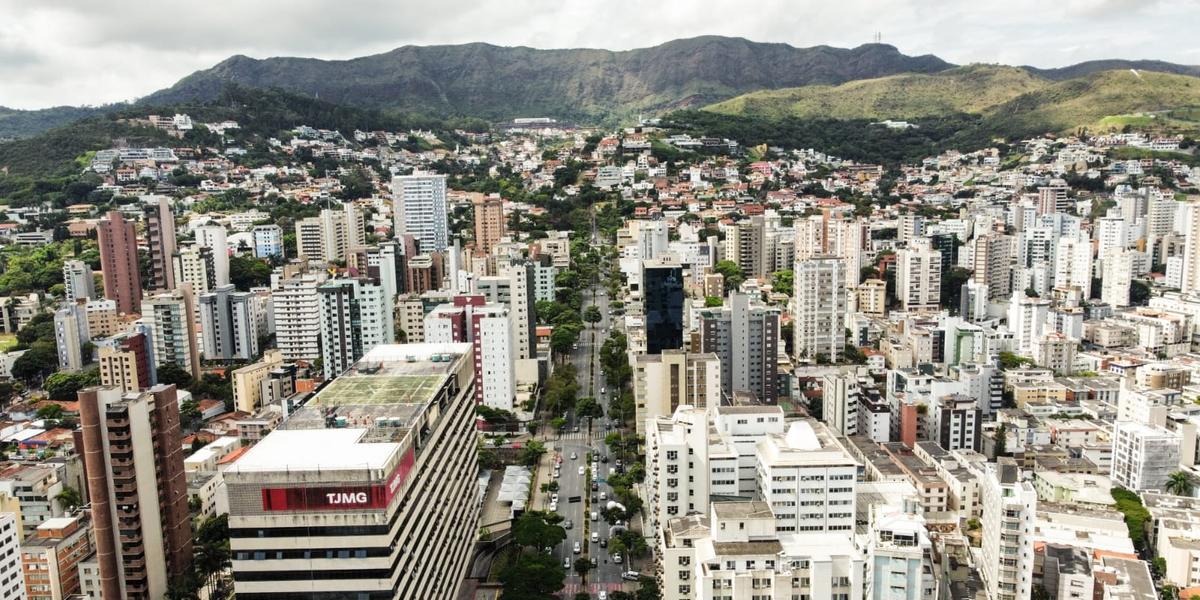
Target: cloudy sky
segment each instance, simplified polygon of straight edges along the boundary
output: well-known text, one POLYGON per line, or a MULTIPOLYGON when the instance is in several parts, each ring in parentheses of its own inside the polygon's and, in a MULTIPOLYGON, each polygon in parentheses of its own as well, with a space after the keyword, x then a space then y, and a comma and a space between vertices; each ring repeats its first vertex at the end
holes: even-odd
POLYGON ((649 46, 676 38, 718 34, 800 46, 825 45, 850 47, 871 41, 875 32, 907 54, 932 53, 954 63, 985 62, 1053 67, 1099 58, 1144 58, 1200 65, 1200 3, 1193 0, 762 0, 437 0, 246 0, 166 1, 0 0, 0 106, 23 108, 102 103, 132 99, 170 85, 182 77, 238 53, 260 58, 289 55, 337 59, 377 53, 408 44, 445 44, 478 41, 543 48, 598 47, 617 50, 649 46))

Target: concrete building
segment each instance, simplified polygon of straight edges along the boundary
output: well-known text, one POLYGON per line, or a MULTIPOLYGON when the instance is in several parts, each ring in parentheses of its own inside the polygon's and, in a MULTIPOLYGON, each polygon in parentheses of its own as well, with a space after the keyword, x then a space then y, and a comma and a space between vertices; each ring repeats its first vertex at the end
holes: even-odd
POLYGON ((79 260, 66 260, 63 264, 64 290, 66 302, 74 303, 78 300, 90 300, 96 297, 94 273, 88 264, 79 260))
POLYGON ((1130 296, 1132 279, 1134 274, 1134 263, 1136 252, 1128 249, 1115 249, 1101 256, 1103 263, 1103 270, 1101 286, 1101 301, 1115 308, 1121 308, 1130 306, 1130 296))
POLYGON ((642 296, 646 328, 647 354, 659 354, 664 350, 681 348, 683 344, 683 314, 684 284, 682 267, 679 263, 667 260, 652 260, 643 262, 642 279, 640 289, 642 296))
POLYGON ((321 354, 325 377, 329 380, 349 368, 359 359, 377 345, 394 342, 394 332, 386 327, 389 321, 384 314, 392 311, 381 284, 376 280, 358 278, 330 280, 317 288, 320 323, 321 354))
POLYGON ((16 515, 5 512, 0 512, 0 597, 9 600, 23 600, 27 597, 22 573, 21 552, 21 539, 16 515))
POLYGON ((766 242, 767 234, 764 216, 756 215, 745 221, 740 222, 726 229, 725 250, 725 259, 737 264, 746 278, 763 278, 771 275, 770 267, 773 263, 773 254, 767 253, 766 242))
POLYGON ((534 266, 527 262, 522 262, 502 268, 498 276, 490 277, 480 277, 475 280, 475 293, 484 296, 487 302, 507 305, 509 318, 512 322, 514 359, 519 360, 536 358, 536 347, 535 330, 536 324, 534 266))
POLYGON ((961 393, 941 396, 932 396, 933 401, 926 411, 927 423, 926 429, 942 448, 949 450, 967 449, 977 451, 981 448, 982 411, 976 398, 961 393))
POLYGON ((316 274, 304 274, 281 280, 273 291, 271 296, 275 327, 276 345, 282 353, 285 360, 314 360, 321 356, 321 302, 317 292, 324 278, 316 274))
POLYGON ((1036 521, 1037 495, 1031 484, 1021 480, 1019 468, 1011 458, 1001 457, 997 463, 983 463, 978 473, 983 510, 982 525, 982 558, 978 566, 989 598, 997 600, 1021 600, 1031 598, 1033 587, 1034 551, 1034 525, 1036 521))
POLYGON ((194 229, 196 245, 203 248, 207 248, 212 252, 215 285, 219 286, 230 284, 229 264, 229 249, 226 229, 220 225, 205 225, 194 229))
POLYGON ((142 291, 139 262, 137 252, 137 238, 134 223, 126 220, 119 211, 110 211, 106 217, 98 221, 97 228, 98 242, 104 286, 104 297, 116 301, 119 312, 127 314, 137 314, 142 302, 142 291))
POLYGON ((843 285, 845 264, 843 260, 827 256, 817 256, 796 261, 794 267, 793 321, 794 325, 794 350, 798 356, 812 358, 821 355, 832 362, 842 355, 845 345, 845 332, 844 317, 847 307, 847 287, 843 285))
POLYGON ((84 514, 51 519, 43 523, 21 544, 20 553, 27 600, 66 600, 71 596, 80 592, 78 564, 94 552, 90 520, 84 514))
POLYGON ((193 295, 188 285, 170 292, 164 292, 145 299, 142 304, 142 320, 150 329, 156 367, 169 363, 174 363, 195 377, 201 375, 199 346, 193 321, 196 312, 193 295))
POLYGON ((159 385, 145 392, 126 394, 118 388, 94 387, 79 391, 81 429, 76 432, 76 447, 81 448, 91 510, 102 598, 155 599, 163 597, 171 583, 189 572, 192 556, 192 540, 176 388, 159 385))
POLYGON ((973 279, 980 284, 986 285, 989 299, 1004 299, 1012 292, 1011 267, 1011 237, 998 233, 987 233, 975 237, 971 243, 971 253, 973 269, 973 279))
POLYGON ((505 236, 505 220, 503 208, 503 201, 499 194, 492 194, 485 196, 477 196, 472 198, 474 214, 474 239, 476 254, 490 255, 493 247, 505 236))
POLYGON ((780 531, 769 504, 758 501, 714 502, 707 513, 672 519, 660 532, 657 549, 661 568, 661 591, 663 600, 682 600, 726 598, 740 600, 849 600, 863 597, 864 558, 847 535, 823 533, 796 534, 780 531))
POLYGON ((285 258, 282 229, 277 225, 269 224, 267 225, 256 225, 252 231, 252 235, 255 257, 260 258, 285 258))
POLYGON ((97 349, 101 383, 103 386, 120 388, 124 392, 134 392, 151 387, 156 383, 156 367, 151 339, 145 333, 134 332, 107 339, 97 344, 97 349))
POLYGON ((420 253, 445 252, 449 244, 446 190, 446 176, 433 174, 415 174, 394 177, 392 181, 394 226, 395 235, 408 234, 413 236, 419 244, 420 253))
POLYGON ((1185 294, 1195 294, 1200 292, 1200 206, 1191 205, 1186 208, 1186 219, 1184 223, 1185 244, 1183 256, 1183 268, 1181 292, 1185 294))
POLYGON ((438 306, 425 318, 424 337, 427 343, 444 344, 469 342, 472 347, 475 382, 474 386, 476 402, 493 408, 513 411, 516 392, 514 333, 506 304, 488 303, 484 296, 456 296, 451 303, 438 306))
POLYGON ((682 404, 702 409, 715 408, 721 404, 721 371, 719 358, 714 354, 689 354, 681 350, 666 350, 659 354, 637 354, 634 358, 633 371, 633 387, 635 406, 635 423, 638 434, 644 434, 647 420, 662 417, 670 417, 682 404))
POLYGON ((259 355, 258 305, 253 293, 235 291, 234 285, 223 285, 208 293, 199 295, 199 306, 204 358, 211 360, 252 360, 259 355))
POLYGON ((778 398, 779 310, 753 303, 748 295, 734 292, 729 298, 728 307, 703 309, 699 314, 700 353, 716 354, 721 366, 721 393, 724 398, 732 398, 736 392, 751 392, 761 403, 774 404, 778 398))
POLYGON ((865 598, 872 600, 935 600, 938 596, 938 580, 935 574, 932 542, 929 537, 921 509, 914 500, 906 499, 898 503, 903 507, 899 509, 890 503, 873 506, 870 514, 866 546, 865 598))
POLYGON ((54 315, 54 327, 58 359, 59 369, 67 371, 77 371, 82 369, 85 363, 90 362, 92 356, 84 356, 82 352, 82 346, 90 341, 86 310, 84 305, 71 303, 57 310, 54 315))
POLYGON ((781 532, 840 532, 848 536, 855 528, 855 492, 858 464, 824 424, 809 419, 790 423, 786 433, 766 436, 757 443, 758 486, 761 496, 775 514, 777 530, 781 532))
POLYGON ((886 290, 886 282, 881 279, 869 279, 864 281, 856 288, 857 311, 871 317, 881 317, 887 315, 886 290))
POLYGON ((231 381, 233 389, 234 406, 236 410, 254 414, 262 405, 262 382, 267 379, 271 371, 284 364, 282 352, 277 349, 268 349, 263 355, 262 359, 255 363, 233 370, 231 374, 231 381))
POLYGON ((150 264, 150 280, 148 284, 151 290, 171 290, 175 288, 175 280, 172 258, 176 250, 176 235, 174 215, 169 198, 165 196, 157 196, 146 205, 144 212, 146 227, 145 236, 149 250, 150 264))
POLYGON ((709 427, 707 411, 682 405, 672 416, 646 420, 645 428, 646 478, 645 484, 647 522, 646 531, 655 531, 676 517, 708 511, 710 502, 709 427))
POLYGON ((471 349, 467 344, 379 345, 320 392, 223 472, 229 494, 231 545, 236 596, 243 600, 270 600, 304 597, 390 598, 404 600, 453 600, 466 576, 478 528, 477 447, 471 349))
POLYGON ((941 253, 932 248, 927 240, 913 240, 907 248, 900 249, 896 254, 896 294, 906 312, 937 312, 940 308, 941 264, 941 253))
POLYGON ((218 285, 217 280, 216 261, 212 249, 196 245, 191 245, 177 251, 173 256, 174 280, 179 284, 190 284, 194 294, 203 294, 215 289, 218 285))
POLYGON ((345 261, 351 248, 355 247, 353 234, 357 217, 349 219, 358 213, 352 210, 323 209, 319 216, 297 220, 295 224, 297 249, 298 258, 302 261, 321 262, 345 261))
POLYGON ((1092 245, 1089 239, 1078 237, 1063 237, 1058 240, 1055 255, 1054 284, 1058 287, 1074 286, 1081 290, 1085 297, 1090 297, 1093 264, 1092 245))
POLYGON ((1119 420, 1113 425, 1112 440, 1112 461, 1111 476, 1113 483, 1131 490, 1163 490, 1171 473, 1179 469, 1182 439, 1180 435, 1161 427, 1130 421, 1119 420))

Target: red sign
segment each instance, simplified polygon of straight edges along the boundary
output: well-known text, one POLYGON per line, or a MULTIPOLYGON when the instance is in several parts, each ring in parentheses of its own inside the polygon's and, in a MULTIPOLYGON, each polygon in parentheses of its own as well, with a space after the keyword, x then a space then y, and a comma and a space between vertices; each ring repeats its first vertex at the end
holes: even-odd
POLYGON ((379 485, 335 486, 288 488, 262 488, 263 511, 318 511, 341 510, 385 509, 400 489, 415 463, 414 451, 410 448, 406 451, 399 464, 388 479, 386 484, 379 485))

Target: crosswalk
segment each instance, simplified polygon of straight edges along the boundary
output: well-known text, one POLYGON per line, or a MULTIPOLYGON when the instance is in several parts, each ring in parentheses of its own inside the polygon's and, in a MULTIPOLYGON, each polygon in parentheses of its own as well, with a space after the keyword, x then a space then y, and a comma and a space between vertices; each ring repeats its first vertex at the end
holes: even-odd
POLYGON ((569 431, 564 433, 560 433, 551 438, 552 441, 569 441, 598 440, 603 440, 608 432, 608 431, 601 428, 594 428, 590 434, 586 429, 581 428, 580 432, 569 431))
POLYGON ((610 593, 616 591, 620 591, 624 588, 622 583, 591 583, 584 585, 576 583, 566 583, 563 589, 559 594, 560 597, 567 598, 573 598, 578 592, 584 592, 593 595, 602 590, 610 593))

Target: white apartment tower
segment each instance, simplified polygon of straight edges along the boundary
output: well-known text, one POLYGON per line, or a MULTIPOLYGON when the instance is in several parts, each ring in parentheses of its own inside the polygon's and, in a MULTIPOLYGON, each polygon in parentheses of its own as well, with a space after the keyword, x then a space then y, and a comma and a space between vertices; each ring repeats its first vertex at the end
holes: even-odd
POLYGON ((515 337, 507 306, 503 304, 488 303, 483 296, 456 296, 452 302, 435 307, 424 319, 424 340, 430 343, 471 343, 474 356, 476 402, 490 407, 510 411, 514 409, 515 392, 514 345, 515 337))
POLYGON ((392 181, 394 225, 394 235, 408 234, 413 235, 419 243, 420 253, 444 252, 449 244, 446 189, 446 176, 433 174, 414 174, 394 177, 392 181))
POLYGON ((896 275, 897 295, 903 305, 904 310, 910 312, 936 312, 940 307, 941 263, 941 253, 931 247, 929 241, 925 240, 911 240, 908 248, 900 249, 897 253, 896 275))
POLYGON ((346 370, 374 347, 383 344, 389 344, 394 341, 394 332, 388 328, 385 313, 391 310, 383 288, 377 281, 365 278, 329 280, 317 288, 320 323, 321 353, 325 377, 330 380, 346 370))
POLYGON ((255 360, 259 354, 258 305, 254 294, 247 292, 237 292, 233 285, 218 286, 214 291, 199 295, 198 301, 200 316, 202 345, 205 358, 211 360, 255 360))
POLYGON ((997 600, 1026 600, 1032 597, 1034 558, 1034 526, 1036 521, 1037 495, 1031 483, 1022 480, 1018 466, 1011 458, 1001 457, 997 463, 985 463, 978 474, 983 509, 980 572, 989 598, 997 600))
POLYGON ((833 362, 844 352, 845 340, 844 315, 847 309, 848 292, 844 282, 845 262, 839 258, 828 256, 821 256, 796 261, 794 267, 793 321, 794 325, 794 349, 798 356, 811 358, 822 355, 833 362))
POLYGON ((224 227, 219 225, 208 225, 195 228, 195 237, 197 245, 204 248, 208 248, 212 251, 215 285, 229 285, 229 250, 227 240, 227 233, 224 227))
POLYGON ((321 310, 317 290, 323 279, 315 274, 307 274, 281 280, 272 293, 272 308, 275 326, 276 343, 286 361, 307 360, 311 361, 321 357, 321 310))
POLYGON ((1179 434, 1160 427, 1133 421, 1118 420, 1113 426, 1112 441, 1112 461, 1111 476, 1113 483, 1131 490, 1163 490, 1171 473, 1179 469, 1181 454, 1182 439, 1179 434))
POLYGON ((93 271, 87 263, 77 260, 68 260, 63 262, 64 288, 66 301, 72 303, 79 299, 88 300, 96 296, 95 283, 93 271))
POLYGON ((155 364, 160 365, 174 363, 194 377, 200 377, 200 352, 194 324, 196 310, 190 286, 184 285, 174 291, 160 293, 143 299, 141 313, 143 321, 152 331, 151 338, 153 345, 155 364))

